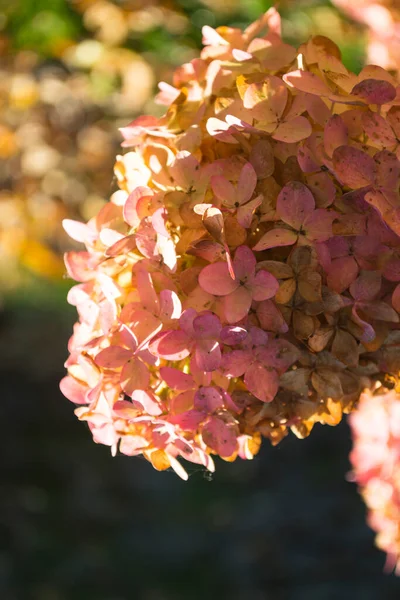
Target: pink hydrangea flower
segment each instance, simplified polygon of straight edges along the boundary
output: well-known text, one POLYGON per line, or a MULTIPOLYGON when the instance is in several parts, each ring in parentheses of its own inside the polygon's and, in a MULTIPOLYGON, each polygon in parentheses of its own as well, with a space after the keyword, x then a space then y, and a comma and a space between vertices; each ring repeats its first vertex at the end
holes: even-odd
POLYGON ((234 323, 239 321, 247 315, 253 301, 262 301, 273 297, 279 287, 276 278, 265 270, 261 270, 256 273, 256 266, 257 262, 252 251, 247 246, 241 246, 237 248, 233 262, 234 280, 231 276, 225 262, 217 262, 207 266, 202 270, 199 276, 199 283, 203 290, 214 295, 223 297, 223 312, 228 323, 234 323))
POLYGON ((117 156, 115 171, 119 189, 88 224, 65 220, 65 229, 82 250, 73 249, 64 256, 67 274, 78 283, 68 293, 68 301, 77 308, 78 318, 68 345, 67 373, 59 386, 66 397, 75 404, 78 418, 87 423, 95 441, 130 456, 143 455, 157 470, 174 469, 181 478, 188 479, 182 460, 214 470, 214 455, 229 461, 254 457, 264 436, 276 445, 290 430, 300 439, 309 435, 315 423, 337 424, 355 405, 362 391, 390 381, 399 387, 400 237, 400 165, 397 141, 400 137, 400 113, 396 78, 373 64, 354 75, 341 64, 339 48, 324 38, 312 39, 298 49, 282 42, 280 17, 272 8, 247 28, 203 28, 205 47, 199 57, 177 68, 171 84, 161 84, 158 100, 166 109, 162 117, 140 116, 121 131, 127 153, 117 156))
POLYGON ((375 393, 365 392, 361 395, 358 410, 351 416, 350 421, 353 437, 353 448, 350 457, 353 468, 351 479, 357 483, 368 510, 368 525, 377 532, 376 542, 378 547, 387 553, 386 569, 391 570, 395 569, 399 574, 400 558, 399 523, 400 519, 400 442, 400 396, 395 390, 389 391, 383 388, 378 388, 375 393))

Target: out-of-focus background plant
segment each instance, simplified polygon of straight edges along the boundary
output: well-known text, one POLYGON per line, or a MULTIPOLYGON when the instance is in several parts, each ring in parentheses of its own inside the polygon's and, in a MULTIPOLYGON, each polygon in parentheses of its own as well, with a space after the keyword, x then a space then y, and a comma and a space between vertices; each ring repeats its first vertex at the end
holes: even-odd
MULTIPOLYGON (((9 600, 77 600, 167 600, 218 597, 293 600, 331 598, 398 599, 399 581, 381 576, 384 557, 373 548, 373 534, 364 523, 364 509, 354 487, 341 480, 349 467, 350 436, 345 422, 334 430, 325 430, 293 447, 289 439, 280 450, 265 447, 253 464, 221 466, 218 480, 209 485, 201 470, 194 471, 184 491, 174 475, 153 473, 147 464, 120 457, 112 460, 105 448, 96 448, 57 389, 74 314, 63 300, 68 286, 61 254, 72 245, 60 226, 63 217, 88 220, 109 197, 114 188, 113 165, 121 142, 117 128, 142 113, 160 114, 162 108, 153 102, 158 80, 171 81, 172 69, 198 55, 202 25, 246 25, 274 3, 263 0, 0 0, 0 383, 3 463, 0 490, 0 540, 0 597, 9 600)), ((341 48, 345 65, 357 72, 367 59, 394 70, 400 64, 399 15, 396 1, 342 0, 281 0, 284 38, 295 45, 312 34, 329 35, 341 48)))

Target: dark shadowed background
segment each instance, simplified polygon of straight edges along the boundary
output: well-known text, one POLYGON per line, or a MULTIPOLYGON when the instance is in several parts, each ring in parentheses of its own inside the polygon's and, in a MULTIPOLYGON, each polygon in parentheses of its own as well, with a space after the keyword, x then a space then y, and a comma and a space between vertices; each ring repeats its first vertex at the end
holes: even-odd
MULTIPOLYGON (((202 598, 240 600, 399 600, 400 580, 383 573, 385 557, 374 546, 374 534, 365 523, 365 508, 355 486, 344 479, 349 469, 350 434, 346 422, 335 428, 317 426, 308 440, 300 441, 291 436, 274 449, 267 442, 253 462, 218 463, 216 475, 208 476, 204 470, 192 466, 187 484, 171 472, 157 473, 144 459, 110 456, 108 448, 94 444, 86 425, 75 420, 73 405, 58 392, 75 312, 64 300, 71 282, 63 279, 62 251, 71 245, 59 228, 62 217, 88 219, 103 204, 113 188, 112 167, 119 141, 117 127, 140 113, 159 110, 151 99, 157 79, 170 80, 173 67, 197 55, 202 24, 246 24, 271 5, 261 0, 153 1, 53 0, 0 0, 0 398, 1 448, 0 501, 0 600, 194 600, 202 598)), ((363 31, 347 21, 326 2, 282 2, 286 38, 295 42, 313 32, 328 33, 341 45, 347 65, 357 70, 363 59, 363 31)))

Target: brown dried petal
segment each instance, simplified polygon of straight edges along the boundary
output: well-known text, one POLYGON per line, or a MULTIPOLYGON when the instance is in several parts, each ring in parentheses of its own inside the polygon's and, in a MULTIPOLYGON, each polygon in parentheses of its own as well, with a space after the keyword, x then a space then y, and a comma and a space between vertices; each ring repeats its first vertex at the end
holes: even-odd
POLYGON ((275 301, 279 304, 286 304, 290 301, 294 294, 296 290, 296 283, 294 279, 288 279, 282 282, 281 283, 278 291, 275 296, 275 301))
POLYGON ((338 329, 334 338, 332 345, 331 351, 334 356, 343 363, 348 366, 356 366, 358 363, 358 345, 356 341, 353 336, 349 333, 341 329, 338 329))
POLYGON ((308 384, 311 371, 310 369, 302 368, 297 368, 297 369, 288 371, 281 376, 280 380, 280 384, 283 388, 293 392, 296 392, 301 395, 306 396, 308 395, 308 384))
POLYGON ((314 333, 315 329, 315 321, 313 317, 306 315, 302 312, 296 310, 293 313, 293 317, 292 317, 294 333, 295 337, 301 340, 307 340, 314 333))
POLYGON ((320 352, 327 346, 331 339, 333 335, 334 331, 333 327, 321 327, 315 331, 313 335, 308 339, 308 345, 311 350, 315 352, 320 352))
POLYGON ((309 302, 317 302, 322 300, 321 290, 322 286, 322 279, 320 275, 316 272, 311 270, 303 271, 299 278, 298 283, 298 290, 303 299, 309 302))
POLYGON ((343 395, 343 391, 340 379, 337 373, 328 368, 318 368, 318 370, 314 371, 311 376, 311 381, 314 388, 321 398, 339 398, 343 395))

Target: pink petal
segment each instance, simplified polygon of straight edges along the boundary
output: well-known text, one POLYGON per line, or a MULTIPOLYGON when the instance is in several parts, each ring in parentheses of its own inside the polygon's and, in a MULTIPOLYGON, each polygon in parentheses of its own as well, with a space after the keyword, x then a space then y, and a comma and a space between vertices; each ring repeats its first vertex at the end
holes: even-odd
POLYGON ((348 131, 346 126, 342 118, 338 115, 332 115, 326 124, 324 130, 324 144, 325 150, 330 158, 336 148, 342 146, 347 145, 348 141, 348 131))
POLYGON ((263 200, 263 196, 261 194, 251 201, 239 207, 237 211, 237 220, 240 225, 246 229, 250 228, 255 210, 260 206, 263 200))
POLYGON ((82 252, 71 251, 64 254, 64 261, 69 276, 73 279, 80 282, 85 282, 95 278, 95 273, 92 266, 90 265, 91 255, 87 252, 82 251, 82 252))
POLYGON ((193 338, 195 335, 193 324, 194 320, 197 316, 197 312, 193 308, 189 308, 183 311, 180 317, 179 322, 180 329, 184 331, 189 338, 193 338))
MULTIPOLYGON (((381 188, 381 190, 373 190, 365 194, 365 200, 376 209, 385 225, 389 227, 398 236, 400 236, 400 208, 393 206, 393 198, 391 198, 391 190, 386 190, 381 188)), ((394 192, 394 195, 397 202, 397 192, 394 192)))
POLYGON ((274 156, 273 150, 271 144, 268 140, 259 140, 254 144, 252 145, 249 157, 249 160, 253 167, 259 179, 263 179, 272 175, 275 167, 274 156))
POLYGON ((169 360, 181 360, 189 356, 191 342, 186 333, 180 330, 170 330, 172 331, 161 332, 150 342, 149 349, 152 354, 169 360))
POLYGON ((208 413, 212 413, 219 409, 224 407, 223 399, 219 391, 214 387, 200 387, 196 393, 194 399, 194 408, 208 413))
POLYGON ((399 183, 400 173, 400 162, 395 154, 387 150, 383 150, 375 154, 374 159, 377 165, 377 172, 376 181, 377 185, 391 189, 397 189, 399 183))
POLYGON ((288 368, 300 358, 300 352, 295 346, 286 340, 277 338, 270 341, 267 346, 256 348, 254 352, 255 357, 259 363, 268 368, 273 367, 279 374, 283 374, 288 368))
POLYGON ((317 96, 309 94, 306 94, 305 100, 308 114, 314 121, 322 127, 324 127, 331 115, 331 112, 322 99, 317 96))
POLYGON ((357 311, 356 306, 353 306, 352 313, 352 318, 355 323, 359 326, 362 331, 361 336, 358 336, 361 342, 370 343, 376 338, 376 334, 373 328, 369 323, 365 321, 358 315, 357 311))
POLYGON ((283 246, 287 246, 295 244, 297 240, 298 236, 296 232, 286 229, 275 228, 271 230, 264 234, 253 248, 254 251, 263 251, 272 248, 283 246))
POLYGON ((67 399, 76 404, 87 404, 86 395, 88 387, 71 376, 65 376, 60 382, 59 386, 62 393, 67 399))
POLYGON ((151 218, 151 222, 154 229, 157 233, 165 237, 169 237, 169 233, 166 227, 166 223, 168 219, 168 215, 165 208, 159 208, 152 214, 151 218))
POLYGON ((328 96, 332 93, 329 87, 325 83, 325 82, 316 75, 308 71, 299 70, 286 73, 282 78, 289 86, 301 91, 318 96, 328 96))
POLYGON ((202 371, 206 372, 210 372, 214 371, 219 368, 221 361, 221 352, 219 343, 214 340, 208 340, 204 339, 196 342, 195 355, 196 361, 198 368, 202 371))
POLYGON ((354 299, 361 302, 374 300, 378 295, 381 289, 381 276, 379 272, 375 271, 362 271, 357 279, 350 286, 349 290, 354 299))
POLYGON ((312 127, 308 119, 302 116, 299 116, 289 121, 285 121, 279 125, 272 135, 272 139, 288 143, 296 143, 310 136, 312 132, 312 127))
POLYGON ((271 300, 263 300, 257 307, 256 312, 262 328, 267 331, 271 331, 279 333, 285 333, 288 331, 288 327, 282 315, 278 309, 275 305, 271 300))
POLYGON ((222 420, 217 417, 211 417, 202 428, 202 435, 203 441, 206 445, 217 453, 220 457, 229 457, 236 451, 238 446, 236 433, 234 428, 227 426, 222 420))
POLYGON ((183 413, 187 411, 192 409, 194 404, 194 398, 195 390, 197 387, 197 385, 194 381, 194 387, 190 390, 186 390, 173 397, 170 401, 170 410, 171 414, 176 414, 183 413))
POLYGON ((257 176, 255 171, 251 163, 247 162, 243 167, 240 174, 237 186, 237 199, 240 204, 244 204, 250 200, 257 184, 257 176))
POLYGON ((370 111, 362 113, 362 120, 363 128, 369 139, 368 144, 380 149, 394 147, 397 142, 393 131, 389 123, 380 115, 375 112, 370 111))
POLYGON ((130 315, 129 322, 131 328, 139 343, 140 347, 144 347, 151 338, 159 332, 162 327, 160 320, 151 313, 146 310, 137 310, 130 315))
POLYGON ((249 332, 251 340, 253 346, 257 346, 266 345, 268 341, 268 334, 264 331, 258 327, 252 326, 251 325, 249 332))
POLYGON ((309 146, 309 139, 303 145, 299 145, 297 152, 297 158, 299 165, 301 169, 304 173, 312 173, 319 170, 320 166, 315 155, 314 151, 309 146))
POLYGON ((232 279, 228 269, 227 263, 223 262, 218 262, 206 266, 201 272, 199 276, 199 283, 203 290, 216 296, 224 296, 235 290, 239 284, 237 281, 232 279))
POLYGON ((95 241, 99 234, 86 224, 81 222, 69 219, 63 219, 62 224, 64 229, 69 236, 76 241, 89 244, 95 241))
MULTIPOLYGON (((160 416, 163 412, 163 408, 159 398, 152 393, 138 388, 133 391, 130 395, 132 399, 133 406, 138 407, 143 410, 148 414, 152 416, 160 416)), ((147 387, 145 384, 143 387, 147 387)))
POLYGON ((137 230, 136 237, 136 244, 138 249, 142 255, 146 258, 154 258, 157 254, 156 248, 157 242, 157 234, 153 227, 151 223, 148 219, 141 220, 141 222, 137 230))
POLYGON ((263 269, 257 272, 256 276, 251 285, 252 296, 255 301, 259 301, 266 300, 271 298, 275 295, 279 288, 279 284, 277 280, 273 275, 263 269))
POLYGON ((169 172, 174 180, 176 186, 183 188, 186 192, 190 188, 198 177, 199 169, 200 166, 198 161, 195 156, 186 151, 182 151, 177 153, 173 164, 169 168, 169 172))
POLYGON ((307 175, 307 185, 311 191, 315 199, 317 207, 321 208, 325 208, 329 206, 334 202, 336 195, 336 188, 330 176, 324 172, 321 172, 307 175))
POLYGON ((383 272, 383 276, 390 281, 395 282, 400 281, 400 259, 391 258, 384 267, 383 272))
POLYGON ((119 332, 119 338, 124 345, 134 352, 136 351, 138 345, 136 337, 133 333, 129 327, 124 324, 121 328, 119 332))
POLYGON ((307 239, 318 242, 323 242, 330 239, 333 235, 332 230, 332 222, 337 217, 337 213, 320 208, 322 209, 317 209, 305 219, 303 226, 307 239))
POLYGON ((151 189, 144 186, 139 186, 131 192, 126 201, 123 208, 123 215, 125 222, 129 225, 134 228, 138 227, 140 223, 140 219, 137 213, 137 204, 140 199, 144 197, 152 197, 154 192, 151 189))
POLYGON ((330 289, 340 294, 347 290, 352 283, 354 282, 358 275, 359 269, 357 262, 353 257, 345 256, 333 260, 329 269, 327 277, 327 283, 330 289))
POLYGON ((364 80, 355 85, 351 92, 352 95, 360 97, 369 104, 375 104, 380 105, 388 103, 392 101, 396 98, 396 89, 389 81, 373 79, 364 79, 364 80))
POLYGON ((174 241, 170 238, 168 238, 163 235, 157 234, 157 249, 162 258, 162 263, 167 267, 173 272, 175 272, 177 264, 177 258, 176 254, 174 241))
MULTIPOLYGON (((236 248, 235 256, 233 262, 233 266, 236 277, 238 281, 245 281, 251 279, 254 275, 255 267, 257 263, 256 259, 253 253, 249 247, 243 245, 236 248)), ((234 290, 238 287, 237 281, 234 290)))
POLYGON ((223 343, 227 345, 231 346, 239 344, 246 339, 247 335, 248 335, 247 330, 242 327, 236 326, 225 326, 221 331, 220 338, 223 343))
POLYGON ((358 302, 357 305, 369 318, 376 320, 381 320, 381 321, 397 323, 399 322, 399 317, 394 309, 390 305, 385 302, 381 302, 368 302, 366 303, 358 302))
POLYGON ((125 237, 124 237, 116 242, 112 245, 108 247, 105 253, 107 257, 115 257, 122 254, 127 254, 136 248, 136 239, 135 235, 130 235, 125 237))
POLYGON ((357 148, 349 146, 341 146, 336 148, 333 154, 333 163, 336 174, 341 181, 350 188, 355 189, 369 185, 375 181, 376 165, 372 157, 357 148))
POLYGON ((133 394, 135 390, 145 389, 149 386, 150 376, 147 366, 140 360, 135 358, 126 362, 122 370, 120 378, 121 386, 125 393, 129 396, 133 394))
POLYGON ((161 367, 159 372, 161 377, 167 384, 171 389, 184 391, 194 389, 196 385, 192 376, 185 373, 177 369, 170 367, 161 367))
POLYGON ((244 374, 249 365, 252 361, 252 353, 247 350, 233 350, 232 352, 224 353, 222 357, 221 368, 223 374, 229 377, 239 377, 244 374))
POLYGON ((235 323, 241 320, 248 315, 252 301, 252 295, 250 291, 243 286, 242 286, 223 298, 222 304, 225 317, 228 323, 235 323))
POLYGON ((222 245, 218 243, 208 239, 203 239, 193 243, 187 251, 187 254, 197 256, 204 259, 209 262, 221 261, 222 258, 224 258, 225 253, 224 249, 222 245))
POLYGON ((221 175, 216 175, 211 178, 211 184, 212 190, 214 194, 220 201, 228 206, 233 207, 235 203, 237 198, 235 189, 231 182, 221 175))
POLYGON ((264 367, 259 363, 254 363, 245 371, 244 382, 250 392, 257 398, 263 402, 270 402, 274 399, 279 387, 279 378, 276 371, 273 369, 268 369, 264 367))
POLYGON ((117 401, 113 406, 113 410, 114 414, 123 419, 127 419, 128 420, 136 418, 139 415, 141 411, 137 408, 129 401, 124 400, 122 401, 117 401))
POLYGON ((202 314, 201 314, 194 319, 193 324, 194 336, 196 340, 208 339, 212 339, 214 340, 219 338, 222 327, 220 320, 214 313, 208 311, 202 314))
POLYGON ((150 273, 143 268, 139 262, 139 268, 136 269, 136 283, 143 309, 147 310, 154 313, 157 313, 159 308, 159 302, 158 297, 155 291, 152 279, 150 273))
POLYGON ((118 368, 122 366, 131 358, 132 358, 133 352, 119 346, 110 346, 103 350, 95 357, 95 361, 97 365, 103 368, 118 368))
POLYGON ((296 230, 300 230, 305 218, 311 214, 315 207, 315 201, 311 192, 305 185, 296 181, 286 184, 279 194, 277 200, 277 212, 280 218, 296 230))
POLYGON ((198 410, 189 410, 189 411, 176 415, 171 416, 169 419, 170 422, 178 426, 183 430, 190 431, 196 431, 202 421, 204 421, 207 415, 203 412, 198 410))
POLYGON ((232 51, 232 55, 235 60, 239 62, 244 62, 253 59, 253 55, 249 53, 242 50, 237 49, 233 49, 232 51))
POLYGON ((238 144, 238 142, 232 134, 236 132, 235 128, 226 122, 214 117, 212 117, 207 120, 206 124, 206 128, 209 135, 222 142, 234 144, 238 144))
POLYGON ((178 319, 180 318, 182 311, 182 305, 180 300, 178 296, 174 291, 168 290, 162 290, 160 293, 160 305, 159 314, 160 318, 163 322, 178 319))

